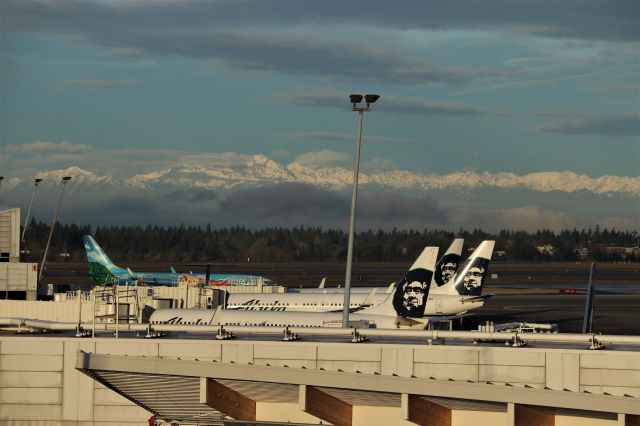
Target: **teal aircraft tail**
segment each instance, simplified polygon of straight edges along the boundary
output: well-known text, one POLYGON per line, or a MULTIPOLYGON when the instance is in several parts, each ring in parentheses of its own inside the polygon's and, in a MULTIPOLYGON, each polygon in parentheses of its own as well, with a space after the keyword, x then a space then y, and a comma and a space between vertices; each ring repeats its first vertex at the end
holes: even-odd
POLYGON ((89 235, 83 235, 83 241, 87 256, 89 267, 89 274, 92 280, 99 284, 111 284, 119 281, 120 278, 126 278, 130 276, 127 270, 114 264, 93 238, 89 235))

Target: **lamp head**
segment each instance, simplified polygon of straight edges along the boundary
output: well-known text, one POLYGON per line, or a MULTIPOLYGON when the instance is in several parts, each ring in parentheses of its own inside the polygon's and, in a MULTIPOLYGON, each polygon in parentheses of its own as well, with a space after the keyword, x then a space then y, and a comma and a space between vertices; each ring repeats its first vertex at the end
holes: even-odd
POLYGON ((359 94, 352 94, 349 96, 351 103, 352 103, 354 107, 359 103, 362 102, 363 96, 359 94))
POLYGON ((69 181, 69 179, 70 181, 72 177, 70 176, 65 176, 62 178, 62 182, 65 183, 69 181))
POLYGON ((375 103, 380 97, 379 95, 373 94, 368 94, 364 97, 367 104, 367 107, 369 107, 369 105, 375 103))
POLYGON ((40 178, 36 178, 34 181, 35 185, 37 185, 44 179, 40 178))

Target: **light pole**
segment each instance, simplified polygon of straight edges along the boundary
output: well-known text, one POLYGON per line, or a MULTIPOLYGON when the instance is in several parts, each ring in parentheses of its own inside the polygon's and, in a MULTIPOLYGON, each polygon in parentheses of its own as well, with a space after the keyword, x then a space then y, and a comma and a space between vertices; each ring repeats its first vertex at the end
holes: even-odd
POLYGON ((21 243, 24 244, 24 240, 30 214, 35 197, 37 189, 39 184, 43 179, 37 178, 34 181, 34 189, 32 197, 25 220, 25 222, 21 238, 21 243))
POLYGON ((355 217, 359 168, 362 130, 363 112, 370 112, 370 105, 376 102, 380 96, 373 94, 369 94, 364 96, 366 107, 357 106, 362 102, 363 96, 359 94, 353 94, 348 97, 353 105, 352 110, 358 113, 358 121, 356 135, 356 146, 354 166, 354 171, 352 195, 350 218, 349 227, 347 260, 345 277, 344 296, 342 323, 342 328, 348 328, 349 319, 350 297, 350 289, 352 269, 353 243, 354 237, 355 217))
POLYGON ((38 280, 38 284, 41 281, 43 274, 47 255, 53 232, 57 219, 58 213, 60 208, 65 187, 66 183, 71 180, 71 176, 64 176, 61 181, 62 185, 62 188, 57 206, 53 219, 48 239, 45 249, 44 254, 41 265, 38 280))

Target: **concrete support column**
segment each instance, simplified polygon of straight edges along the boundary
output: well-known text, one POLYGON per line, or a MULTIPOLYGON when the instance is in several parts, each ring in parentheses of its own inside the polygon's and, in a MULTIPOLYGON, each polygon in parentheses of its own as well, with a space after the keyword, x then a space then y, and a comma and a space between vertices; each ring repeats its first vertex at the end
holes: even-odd
POLYGON ((404 420, 409 420, 409 394, 403 393, 401 395, 401 418, 404 420))
POLYGON ((200 401, 226 415, 238 420, 256 420, 256 401, 255 401, 211 378, 200 378, 200 401))
POLYGON ((434 402, 426 398, 415 395, 408 395, 408 420, 414 423, 425 426, 451 426, 452 422, 452 414, 450 409, 434 402))
POLYGON ((304 411, 316 417, 326 421, 336 426, 351 426, 353 417, 353 406, 313 386, 300 386, 300 396, 304 396, 304 403, 299 403, 305 406, 304 411))
POLYGON ((507 404, 507 415, 506 426, 515 426, 515 404, 511 402, 510 402, 508 403, 507 404))
POLYGON ((306 411, 306 401, 307 389, 307 385, 302 384, 300 385, 299 386, 299 401, 298 399, 299 405, 299 409, 302 411, 306 411))
POLYGON ((519 404, 515 404, 515 426, 555 426, 555 414, 544 410, 539 407, 519 404))

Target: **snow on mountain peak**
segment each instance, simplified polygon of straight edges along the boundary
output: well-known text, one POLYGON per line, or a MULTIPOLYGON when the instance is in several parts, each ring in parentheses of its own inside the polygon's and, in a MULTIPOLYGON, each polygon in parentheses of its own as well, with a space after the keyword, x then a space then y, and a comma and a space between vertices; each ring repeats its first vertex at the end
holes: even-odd
MULTIPOLYGON (((285 166, 263 155, 246 156, 241 162, 209 166, 186 164, 179 164, 167 169, 138 174, 126 180, 116 180, 111 176, 101 176, 75 166, 69 168, 44 172, 37 175, 50 184, 58 183, 63 176, 72 176, 72 183, 81 184, 120 185, 143 189, 150 189, 175 186, 183 188, 232 189, 261 186, 267 184, 287 182, 298 182, 333 190, 341 190, 352 187, 353 170, 337 167, 323 167, 313 168, 294 162, 285 166)), ((549 171, 519 175, 509 172, 491 173, 487 171, 477 172, 472 170, 458 171, 443 175, 423 174, 407 171, 395 170, 370 174, 360 173, 359 181, 362 186, 372 186, 393 190, 403 190, 418 193, 433 190, 449 190, 470 191, 481 188, 522 189, 540 192, 560 191, 570 193, 582 191, 598 194, 612 194, 617 193, 640 198, 640 177, 606 176, 594 178, 569 171, 549 171)), ((14 180, 12 187, 21 184, 14 180)), ((28 182, 27 176, 23 176, 24 182, 28 182)))

